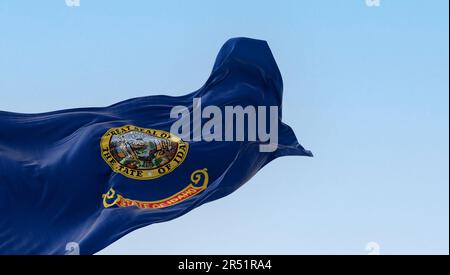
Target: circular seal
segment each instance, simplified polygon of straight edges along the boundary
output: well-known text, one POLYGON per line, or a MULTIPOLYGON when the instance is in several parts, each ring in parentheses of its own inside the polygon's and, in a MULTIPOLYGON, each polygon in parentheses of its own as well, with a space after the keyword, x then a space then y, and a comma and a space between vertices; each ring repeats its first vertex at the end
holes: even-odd
POLYGON ((102 157, 112 170, 125 176, 131 178, 141 180, 155 179, 171 172, 179 166, 185 159, 187 155, 189 146, 187 142, 176 136, 166 131, 138 127, 133 125, 125 125, 125 126, 109 129, 102 137, 100 143, 102 157))

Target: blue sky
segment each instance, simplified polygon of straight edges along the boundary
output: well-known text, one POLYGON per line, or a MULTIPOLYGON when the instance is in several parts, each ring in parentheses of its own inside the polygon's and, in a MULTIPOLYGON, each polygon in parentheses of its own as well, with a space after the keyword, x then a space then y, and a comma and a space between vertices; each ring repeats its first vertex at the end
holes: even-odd
POLYGON ((0 110, 31 113, 76 107, 104 106, 133 97, 158 94, 181 95, 199 88, 207 78, 219 48, 229 37, 244 36, 267 40, 279 65, 284 81, 284 121, 292 126, 303 145, 314 152, 315 158, 288 157, 272 162, 234 194, 199 208, 178 219, 136 230, 99 253, 192 254, 366 254, 366 242, 378 242, 382 254, 449 253, 449 110, 448 1, 382 0, 379 7, 368 7, 364 0, 256 1, 143 1, 81 0, 79 7, 67 7, 64 0, 38 1, 0 0, 0 110))

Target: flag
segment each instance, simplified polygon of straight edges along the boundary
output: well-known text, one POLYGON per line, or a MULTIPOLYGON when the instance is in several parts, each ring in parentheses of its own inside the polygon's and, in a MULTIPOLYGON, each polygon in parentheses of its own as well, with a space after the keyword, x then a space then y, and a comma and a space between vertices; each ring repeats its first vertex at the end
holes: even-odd
POLYGON ((181 97, 151 96, 130 99, 108 107, 71 109, 38 114, 27 114, 0 112, 0 254, 93 254, 130 232, 144 226, 174 219, 205 203, 216 200, 233 192, 246 182, 260 169, 275 158, 288 155, 313 156, 300 145, 290 127, 281 122, 282 78, 270 49, 265 41, 243 38, 234 38, 226 42, 217 56, 211 75, 200 89, 181 97))

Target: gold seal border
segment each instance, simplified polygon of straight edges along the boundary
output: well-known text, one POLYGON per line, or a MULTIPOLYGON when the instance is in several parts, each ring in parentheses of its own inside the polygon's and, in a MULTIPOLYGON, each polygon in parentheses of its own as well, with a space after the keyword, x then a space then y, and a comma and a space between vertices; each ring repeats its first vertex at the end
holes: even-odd
POLYGON ((189 144, 181 139, 181 138, 171 133, 161 130, 156 129, 139 127, 131 124, 128 124, 123 126, 111 128, 101 137, 100 144, 100 152, 103 159, 110 167, 115 172, 121 174, 126 177, 138 180, 149 180, 158 178, 170 173, 180 166, 185 160, 189 150, 189 144), (110 141, 113 135, 111 132, 120 130, 121 134, 133 131, 137 131, 149 134, 155 137, 172 141, 178 143, 178 148, 175 157, 178 153, 183 152, 183 155, 178 162, 174 158, 170 160, 170 162, 162 167, 150 169, 133 169, 123 166, 114 158, 110 152, 110 141), (166 168, 162 174, 157 171, 162 168, 166 168), (187 148, 184 151, 180 148, 184 145, 187 148), (142 176, 133 175, 133 173, 139 174, 141 171, 142 176), (168 166, 170 166, 170 170, 166 170, 168 166), (131 174, 126 172, 131 170, 131 174), (105 149, 108 153, 105 155, 105 149), (111 157, 107 157, 108 154, 111 157), (111 159, 114 160, 112 163, 111 159))

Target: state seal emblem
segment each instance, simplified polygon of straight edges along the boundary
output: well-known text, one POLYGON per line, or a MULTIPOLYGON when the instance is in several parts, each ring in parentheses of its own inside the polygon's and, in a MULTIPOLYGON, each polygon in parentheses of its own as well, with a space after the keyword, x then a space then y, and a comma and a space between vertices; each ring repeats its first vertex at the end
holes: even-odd
POLYGON ((109 129, 102 137, 100 143, 102 157, 112 170, 132 179, 143 180, 155 179, 171 172, 179 166, 185 159, 187 155, 189 147, 188 143, 184 141, 180 138, 170 133, 165 131, 147 128, 143 128, 132 125, 125 125, 125 126, 109 129))

